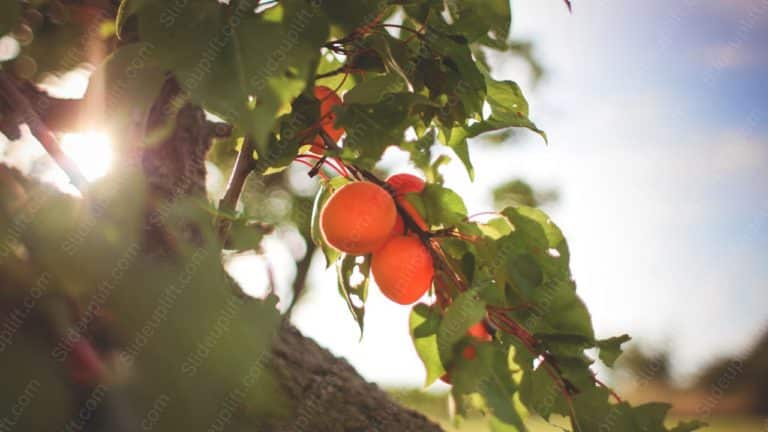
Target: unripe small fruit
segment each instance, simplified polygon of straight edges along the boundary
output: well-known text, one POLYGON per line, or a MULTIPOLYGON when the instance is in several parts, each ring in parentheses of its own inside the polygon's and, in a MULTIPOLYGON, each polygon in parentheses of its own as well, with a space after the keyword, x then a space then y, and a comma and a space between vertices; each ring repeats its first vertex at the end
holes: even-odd
POLYGON ((353 182, 343 186, 330 197, 321 211, 320 218, 321 229, 327 243, 337 249, 348 254, 361 255, 370 253, 382 246, 387 240, 395 223, 396 209, 393 200, 387 191, 373 183, 365 182, 353 182))
POLYGON ((413 303, 423 296, 430 287, 434 274, 433 260, 428 250, 417 237, 397 236, 392 238, 379 250, 373 254, 371 271, 382 293, 391 300, 402 305, 407 305, 413 303))
MULTIPOLYGON (((476 359, 477 355, 477 351, 476 347, 472 345, 467 345, 462 351, 462 357, 468 361, 472 361, 476 359)), ((451 379, 450 372, 447 372, 441 376, 440 380, 447 384, 451 384, 451 379)))
POLYGON ((480 342, 489 342, 493 340, 492 335, 488 331, 483 322, 484 321, 480 321, 468 329, 468 333, 471 337, 480 342))
MULTIPOLYGON (((424 180, 414 175, 403 173, 390 176, 386 181, 395 191, 395 196, 397 201, 401 208, 409 214, 419 228, 423 230, 427 230, 427 226, 422 217, 410 202, 407 201, 404 196, 409 193, 419 193, 424 190, 425 184, 424 180)), ((402 217, 398 214, 393 233, 396 235, 403 235, 405 232, 405 225, 402 217)))
MULTIPOLYGON (((482 321, 481 321, 468 328, 467 334, 473 339, 480 343, 491 342, 493 338, 482 321)), ((475 360, 477 356, 477 347, 471 344, 464 347, 462 351, 462 357, 469 361, 475 360)), ((447 384, 451 384, 450 372, 446 372, 440 379, 447 384)))

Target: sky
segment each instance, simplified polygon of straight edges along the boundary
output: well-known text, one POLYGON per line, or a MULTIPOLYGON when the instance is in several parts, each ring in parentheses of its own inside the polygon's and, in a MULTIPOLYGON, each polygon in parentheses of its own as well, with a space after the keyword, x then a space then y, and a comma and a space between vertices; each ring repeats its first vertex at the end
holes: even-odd
MULTIPOLYGON (((477 179, 471 184, 458 164, 448 167, 446 184, 463 194, 471 211, 491 210, 491 187, 515 176, 530 180, 535 186, 559 189, 561 200, 547 209, 568 237, 578 291, 592 312, 597 335, 604 337, 628 332, 644 345, 670 349, 675 370, 684 380, 720 356, 742 353, 768 324, 768 162, 768 0, 643 1, 575 1, 572 15, 557 0, 513 1, 513 38, 534 41, 536 54, 548 72, 543 80, 534 85, 522 61, 495 56, 495 78, 518 80, 529 99, 532 119, 550 135, 549 147, 533 134, 518 133, 518 144, 497 149, 473 143, 477 179)), ((392 304, 372 288, 367 308, 364 340, 358 343, 358 330, 337 293, 332 272, 324 274, 317 259, 307 298, 296 309, 294 321, 300 329, 337 354, 345 357, 367 378, 385 385, 421 385, 425 376, 407 333, 408 308, 392 304)), ((403 156, 394 154, 386 166, 399 170, 410 170, 403 156)))
MULTIPOLYGON (((569 239, 572 268, 579 292, 591 311, 599 338, 628 332, 644 345, 669 348, 676 373, 685 379, 719 357, 743 352, 759 333, 768 329, 768 168, 768 0, 716 0, 642 1, 574 0, 574 13, 569 15, 561 0, 514 0, 512 38, 531 41, 547 75, 535 84, 525 63, 505 55, 492 56, 495 78, 518 80, 529 100, 532 119, 550 135, 548 147, 536 134, 522 131, 507 146, 495 147, 472 141, 473 161, 478 173, 472 183, 458 162, 445 167, 446 184, 464 196, 471 213, 492 210, 491 188, 509 179, 521 177, 541 189, 557 188, 561 200, 545 208, 569 239)), ((337 292, 335 276, 317 256, 311 270, 307 294, 295 311, 292 322, 303 332, 336 354, 345 357, 366 378, 386 386, 421 386, 426 375, 408 337, 408 308, 388 301, 372 286, 367 305, 364 338, 360 341, 357 326, 337 292)), ((265 248, 279 288, 289 287, 295 272, 293 262, 305 250, 295 232, 288 231, 267 240, 265 248)), ((110 159, 108 139, 95 132, 62 139, 66 151, 76 158, 86 148, 84 172, 93 178, 103 175, 110 159)), ((264 257, 242 257, 230 262, 229 271, 249 290, 257 294, 266 283, 264 257)), ((35 160, 45 152, 35 146, 3 144, 6 160, 35 160)), ((404 154, 390 150, 383 167, 395 171, 413 171, 404 154)), ((81 95, 88 80, 83 71, 68 75, 69 97, 81 95)), ((63 174, 34 165, 22 168, 46 174, 52 182, 67 183, 63 174)), ((226 175, 211 169, 208 180, 222 188, 226 175)), ((439 391, 447 388, 439 382, 430 389, 439 391)), ((295 179, 307 179, 297 167, 295 179)))

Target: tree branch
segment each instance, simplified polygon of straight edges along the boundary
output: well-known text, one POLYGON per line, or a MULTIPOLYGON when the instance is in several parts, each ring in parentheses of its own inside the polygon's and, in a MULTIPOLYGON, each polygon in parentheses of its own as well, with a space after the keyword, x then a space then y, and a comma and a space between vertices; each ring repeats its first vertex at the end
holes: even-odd
POLYGON ((293 297, 285 313, 286 317, 290 317, 293 310, 304 290, 307 278, 314 254, 317 248, 314 242, 310 241, 308 244, 306 254, 297 264, 297 273, 292 285, 293 297))
POLYGON ((37 112, 33 109, 28 99, 21 93, 12 79, 4 71, 0 71, 0 89, 7 104, 18 120, 27 124, 32 134, 43 146, 48 153, 67 175, 72 183, 84 194, 87 187, 87 180, 74 162, 62 151, 57 139, 53 133, 41 119, 37 112))
MULTIPOLYGON (((234 213, 237 203, 244 187, 245 182, 247 178, 256 166, 253 156, 254 147, 251 137, 246 137, 237 158, 229 180, 225 194, 219 203, 219 208, 220 212, 229 214, 234 213)), ((217 223, 219 231, 220 238, 225 238, 230 226, 229 220, 220 216, 217 223)))

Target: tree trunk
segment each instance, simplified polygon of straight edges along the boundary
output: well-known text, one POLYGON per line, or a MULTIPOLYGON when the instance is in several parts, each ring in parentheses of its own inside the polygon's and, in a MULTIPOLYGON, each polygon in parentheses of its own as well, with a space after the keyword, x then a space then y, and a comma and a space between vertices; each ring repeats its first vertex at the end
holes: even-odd
POLYGON ((320 432, 355 431, 442 431, 440 427, 416 412, 398 405, 376 385, 365 382, 345 360, 337 358, 289 325, 285 325, 281 329, 273 348, 272 366, 285 393, 293 400, 299 401, 294 418, 286 423, 272 425, 266 430, 275 431, 316 431, 320 432))

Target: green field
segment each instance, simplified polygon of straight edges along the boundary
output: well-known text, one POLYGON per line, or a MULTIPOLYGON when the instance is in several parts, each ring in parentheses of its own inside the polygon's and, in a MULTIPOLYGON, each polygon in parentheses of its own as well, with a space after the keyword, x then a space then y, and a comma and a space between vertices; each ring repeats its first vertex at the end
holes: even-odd
MULTIPOLYGON (((426 415, 443 426, 446 431, 457 432, 484 432, 488 430, 486 421, 482 418, 471 418, 464 421, 459 427, 455 427, 449 417, 448 406, 446 395, 430 394, 413 390, 390 390, 390 394, 401 404, 408 406, 426 415)), ((709 432, 768 432, 768 419, 747 416, 737 417, 724 417, 714 417, 706 420, 710 426, 702 430, 709 432)), ((531 432, 561 432, 562 430, 539 419, 529 419, 528 423, 531 432)))

